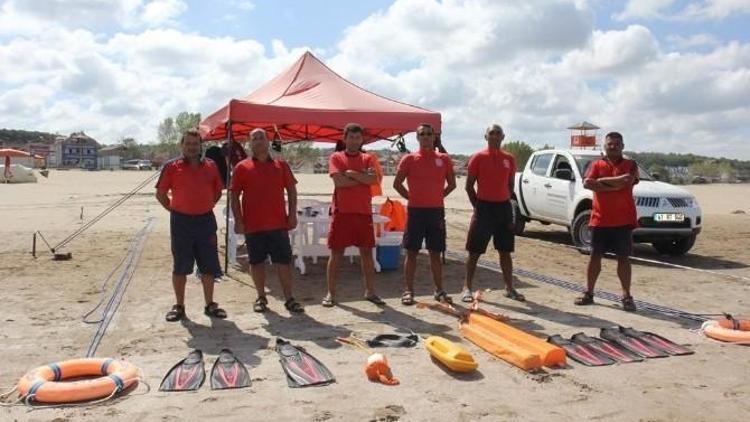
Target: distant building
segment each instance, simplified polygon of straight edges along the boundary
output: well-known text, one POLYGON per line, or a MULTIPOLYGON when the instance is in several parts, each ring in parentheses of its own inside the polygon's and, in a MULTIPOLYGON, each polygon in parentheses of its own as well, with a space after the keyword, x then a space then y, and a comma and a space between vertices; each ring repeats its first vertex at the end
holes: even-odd
POLYGON ((98 150, 97 164, 97 168, 103 170, 107 170, 120 169, 125 149, 125 145, 114 145, 110 146, 106 146, 98 150))
POLYGON ((97 162, 99 143, 82 131, 80 132, 75 132, 66 138, 64 137, 59 137, 54 144, 54 160, 51 160, 50 165, 58 167, 67 168, 78 168, 95 169, 99 166, 97 162))

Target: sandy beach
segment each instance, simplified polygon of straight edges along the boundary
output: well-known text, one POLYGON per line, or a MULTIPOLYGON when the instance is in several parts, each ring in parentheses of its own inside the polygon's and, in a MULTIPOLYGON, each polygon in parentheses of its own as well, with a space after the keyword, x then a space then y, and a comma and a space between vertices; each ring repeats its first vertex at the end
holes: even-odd
MULTIPOLYGON (((167 324, 163 315, 173 303, 168 215, 154 199, 152 183, 64 248, 74 256, 71 261, 54 261, 41 243, 36 260, 30 254, 33 231, 40 230, 52 245, 68 235, 149 176, 150 172, 108 172, 54 171, 34 184, 0 185, 0 292, 4 300, 0 338, 4 355, 0 368, 0 386, 13 386, 27 370, 48 363, 83 356, 97 328, 81 320, 100 300, 101 284, 126 254, 135 235, 153 217, 154 224, 123 300, 99 347, 97 355, 124 359, 142 368, 150 393, 143 387, 103 404, 61 409, 35 409, 23 406, 0 408, 0 419, 11 421, 178 421, 286 420, 291 421, 460 421, 545 420, 568 421, 745 421, 750 410, 750 361, 747 347, 719 344, 700 335, 698 323, 650 312, 624 313, 617 305, 601 300, 594 307, 574 307, 575 293, 520 276, 518 286, 529 300, 522 304, 505 299, 498 273, 478 269, 476 285, 487 290, 482 307, 509 315, 513 325, 543 337, 553 334, 597 333, 600 327, 623 325, 656 332, 695 350, 695 355, 590 369, 572 362, 569 368, 529 374, 497 359, 459 337, 457 320, 449 316, 399 304, 403 281, 399 270, 376 274, 377 289, 388 305, 382 309, 363 300, 359 264, 346 261, 341 271, 338 307, 329 310, 320 306, 325 284, 324 260, 308 265, 304 277, 295 272, 295 296, 307 308, 304 315, 292 315, 284 309, 274 272, 269 273, 270 312, 258 315, 250 310, 256 295, 244 260, 216 288, 216 299, 230 315, 223 322, 205 317, 199 283, 190 277, 187 294, 187 321, 167 324), (390 387, 368 382, 363 372, 365 353, 339 344, 333 339, 353 331, 364 333, 391 332, 395 326, 425 335, 437 334, 462 343, 480 363, 478 373, 454 375, 433 364, 424 348, 384 350, 401 385, 390 387), (213 392, 206 384, 196 393, 165 393, 156 391, 163 374, 194 347, 203 350, 209 368, 220 349, 229 347, 248 365, 253 381, 251 389, 213 392), (324 388, 288 389, 273 345, 277 335, 303 346, 331 369, 338 381, 324 388)), ((699 272, 635 260, 633 268, 633 294, 638 299, 690 312, 750 314, 750 184, 688 186, 702 204, 705 226, 693 250, 685 257, 661 257, 648 244, 636 247, 636 256, 711 271, 699 272)), ((515 267, 583 284, 587 257, 568 247, 571 243, 565 228, 529 223, 525 236, 516 239, 515 267)), ((471 210, 459 178, 459 188, 447 198, 448 250, 462 253, 471 210)), ((327 175, 298 175, 301 197, 328 200, 333 187, 327 175)), ((446 288, 457 300, 465 269, 461 262, 448 260, 444 273, 446 288)), ((432 287, 425 256, 418 267, 417 292, 420 300, 431 300, 432 287)), ((605 260, 598 288, 620 293, 613 260, 605 260)), ((386 196, 397 197, 387 177, 383 184, 386 196)), ((222 219, 223 202, 216 206, 217 218, 222 219)), ((483 257, 496 262, 497 255, 492 251, 483 257)))

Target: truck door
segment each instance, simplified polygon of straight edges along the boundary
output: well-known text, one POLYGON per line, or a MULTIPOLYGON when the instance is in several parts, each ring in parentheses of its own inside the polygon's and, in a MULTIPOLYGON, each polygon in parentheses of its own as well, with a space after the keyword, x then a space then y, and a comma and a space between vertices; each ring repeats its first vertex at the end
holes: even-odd
POLYGON ((542 185, 546 190, 545 217, 555 222, 562 224, 571 224, 568 220, 568 208, 574 199, 575 189, 575 174, 570 161, 567 156, 559 153, 555 155, 550 171, 549 176, 542 185))
POLYGON ((547 153, 540 153, 534 156, 528 170, 523 172, 521 179, 522 198, 532 217, 544 215, 544 205, 546 201, 546 188, 543 186, 546 182, 548 172, 554 154, 551 152, 547 153))

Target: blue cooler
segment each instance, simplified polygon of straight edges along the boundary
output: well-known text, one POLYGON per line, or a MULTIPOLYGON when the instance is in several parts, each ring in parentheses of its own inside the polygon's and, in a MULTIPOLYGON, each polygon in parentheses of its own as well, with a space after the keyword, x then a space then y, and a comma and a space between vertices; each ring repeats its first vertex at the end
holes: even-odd
POLYGON ((401 239, 397 237, 380 237, 377 242, 377 259, 382 271, 389 270, 396 270, 399 268, 401 249, 401 239))

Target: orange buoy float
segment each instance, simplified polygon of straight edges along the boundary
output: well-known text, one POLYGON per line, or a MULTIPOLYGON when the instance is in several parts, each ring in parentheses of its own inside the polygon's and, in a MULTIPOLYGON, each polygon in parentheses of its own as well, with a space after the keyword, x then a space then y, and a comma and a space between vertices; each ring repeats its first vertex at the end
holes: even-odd
POLYGON ((380 353, 374 353, 368 357, 365 367, 365 372, 369 380, 379 382, 388 385, 399 385, 400 381, 392 375, 392 372, 384 355, 380 353))
POLYGON ((35 402, 40 403, 70 403, 107 398, 119 393, 135 384, 139 381, 139 368, 129 363, 109 358, 83 358, 58 362, 36 368, 25 374, 19 381, 17 387, 20 397, 27 403, 35 402), (97 377, 97 378, 63 382, 63 381, 83 377, 97 377))
POLYGON ((730 343, 750 345, 750 320, 742 320, 736 319, 728 315, 726 319, 707 321, 702 325, 701 330, 706 336, 716 340, 730 343))

